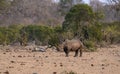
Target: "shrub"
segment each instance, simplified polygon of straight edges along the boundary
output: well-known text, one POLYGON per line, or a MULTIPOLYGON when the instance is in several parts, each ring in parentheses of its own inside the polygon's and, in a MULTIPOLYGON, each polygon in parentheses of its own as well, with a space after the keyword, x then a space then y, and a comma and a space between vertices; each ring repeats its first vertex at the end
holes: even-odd
POLYGON ((95 46, 95 41, 87 40, 86 41, 85 39, 84 44, 87 48, 87 51, 96 51, 97 50, 95 46))
POLYGON ((113 44, 114 43, 118 43, 120 40, 120 31, 119 26, 120 28, 120 22, 115 22, 111 23, 103 23, 103 34, 104 32, 103 36, 103 40, 104 40, 108 43, 113 44))

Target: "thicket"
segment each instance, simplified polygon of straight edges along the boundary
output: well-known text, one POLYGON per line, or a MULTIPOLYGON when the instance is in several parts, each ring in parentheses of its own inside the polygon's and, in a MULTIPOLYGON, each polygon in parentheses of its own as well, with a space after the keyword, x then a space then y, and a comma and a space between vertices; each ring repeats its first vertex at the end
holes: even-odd
MULTIPOLYGON (((47 26, 33 25, 24 26, 22 25, 10 25, 12 26, 4 27, 0 27, 0 44, 2 45, 6 45, 11 44, 16 42, 20 42, 22 46, 22 42, 24 46, 24 44, 26 44, 31 41, 35 41, 37 43, 35 44, 41 45, 39 44, 44 45, 48 44, 53 45, 59 45, 57 44, 62 43, 63 40, 69 38, 67 39, 71 39, 75 37, 74 32, 67 30, 69 31, 64 31, 62 28, 62 26, 52 27, 47 26)), ((94 44, 94 42, 98 44, 102 44, 100 43, 105 42, 111 44, 116 43, 120 43, 120 22, 115 22, 111 23, 102 23, 100 24, 87 27, 85 25, 82 29, 81 36, 83 35, 83 39, 86 44, 86 46, 93 46, 94 44), (87 31, 87 35, 86 33, 87 31)))
MULTIPOLYGON (((70 39, 75 38, 74 32, 70 31, 64 31, 61 26, 53 27, 55 28, 47 26, 31 25, 27 26, 19 25, 10 25, 12 26, 4 27, 0 27, 0 45, 6 45, 13 44, 17 42, 18 42, 22 45, 27 45, 27 43, 34 41, 38 45, 48 45, 57 46, 58 44, 63 42, 65 38, 66 39, 70 39)), ((81 34, 83 35, 80 35, 84 37, 80 38, 84 40, 83 41, 86 47, 87 47, 92 51, 93 51, 96 49, 92 47, 95 47, 97 45, 105 45, 109 44, 120 43, 120 22, 114 22, 112 23, 101 23, 101 24, 88 27, 83 27, 82 30, 81 34)))

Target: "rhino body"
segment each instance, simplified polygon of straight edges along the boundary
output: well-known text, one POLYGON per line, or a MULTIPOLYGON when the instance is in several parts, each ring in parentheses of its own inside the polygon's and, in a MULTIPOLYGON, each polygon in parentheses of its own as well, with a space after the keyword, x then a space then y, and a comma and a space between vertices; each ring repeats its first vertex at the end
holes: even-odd
POLYGON ((78 52, 80 52, 80 58, 82 55, 82 51, 83 45, 81 41, 77 39, 67 40, 69 39, 65 40, 66 41, 62 43, 64 44, 60 45, 62 46, 61 49, 62 47, 66 55, 67 58, 70 51, 75 51, 75 56, 74 57, 78 56, 78 52))

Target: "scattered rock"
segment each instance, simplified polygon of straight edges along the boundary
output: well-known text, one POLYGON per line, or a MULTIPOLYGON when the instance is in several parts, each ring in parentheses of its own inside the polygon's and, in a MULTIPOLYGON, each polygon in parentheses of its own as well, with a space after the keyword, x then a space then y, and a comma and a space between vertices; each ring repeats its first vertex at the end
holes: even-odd
POLYGON ((57 67, 57 64, 55 64, 54 67, 57 67))
POLYGON ((57 74, 57 72, 53 72, 53 74, 57 74))
POLYGON ((39 60, 36 60, 37 63, 39 60))
POLYGON ((63 65, 64 64, 60 63, 60 66, 63 67, 63 65))
POLYGON ((48 56, 45 56, 45 58, 48 58, 48 56))
POLYGON ((15 57, 14 55, 13 57, 15 57))
POLYGON ((20 65, 25 65, 25 63, 21 63, 20 65))
POLYGON ((118 67, 119 67, 119 65, 115 65, 118 67))
POLYGON ((95 58, 91 57, 92 60, 95 58))
POLYGON ((7 72, 4 72, 4 74, 9 74, 9 71, 5 71, 7 72))
POLYGON ((105 64, 100 65, 103 66, 105 66, 105 64))
POLYGON ((5 52, 11 52, 9 48, 5 50, 7 51, 5 52))
POLYGON ((37 73, 32 73, 35 74, 39 74, 37 73))
POLYGON ((5 54, 7 53, 2 53, 5 54))
POLYGON ((11 61, 11 63, 15 63, 15 61, 11 61))
POLYGON ((29 54, 28 57, 31 57, 29 54))
POLYGON ((102 70, 106 68, 102 67, 102 70))
POLYGON ((15 68, 13 66, 9 66, 9 68, 15 68))
POLYGON ((120 60, 117 61, 120 62, 120 60))
POLYGON ((56 64, 55 61, 54 64, 56 64))
POLYGON ((62 66, 64 65, 60 64, 61 67, 64 67, 62 66))
POLYGON ((91 64, 91 66, 94 66, 94 64, 91 64))
POLYGON ((20 54, 18 57, 22 57, 20 54))

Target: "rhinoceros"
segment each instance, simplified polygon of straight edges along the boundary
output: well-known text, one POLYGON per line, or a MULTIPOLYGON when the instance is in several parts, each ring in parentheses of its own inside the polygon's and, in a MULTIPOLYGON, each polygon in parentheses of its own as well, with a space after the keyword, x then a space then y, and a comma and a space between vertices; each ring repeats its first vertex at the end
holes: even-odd
POLYGON ((60 50, 63 49, 66 55, 67 58, 70 51, 75 51, 75 53, 74 57, 77 57, 78 55, 79 50, 80 52, 80 58, 82 56, 83 44, 80 40, 76 39, 68 40, 69 39, 65 40, 60 46, 62 47, 57 47, 57 50, 60 50), (62 49, 60 49, 60 48, 61 48, 62 49))

